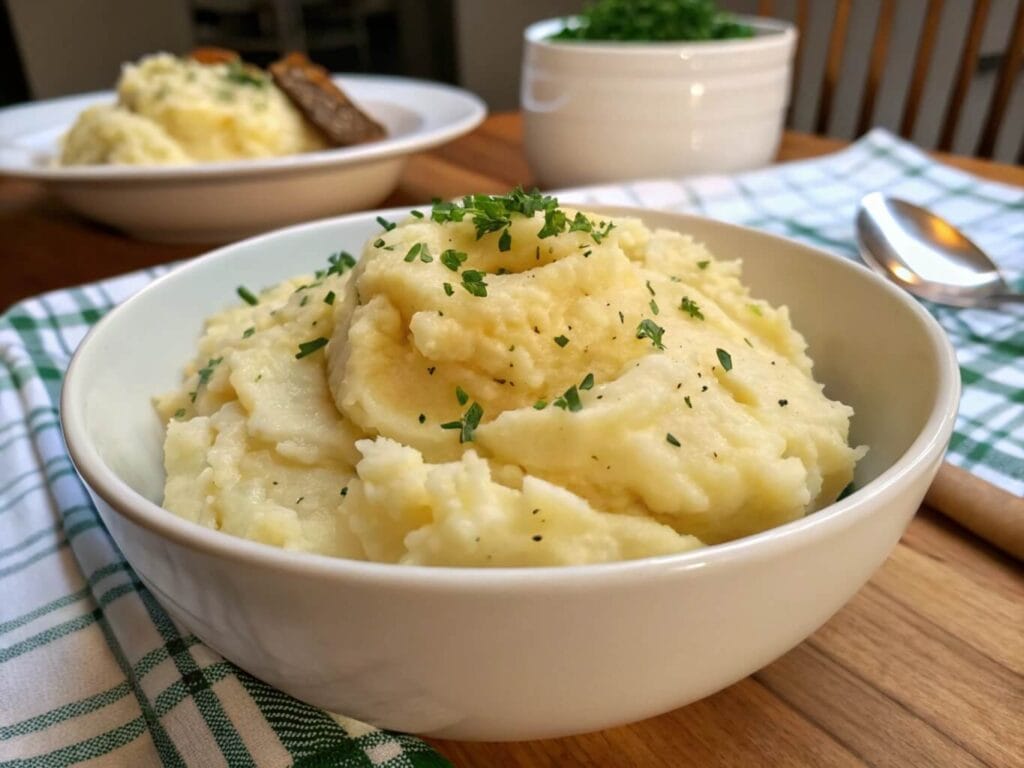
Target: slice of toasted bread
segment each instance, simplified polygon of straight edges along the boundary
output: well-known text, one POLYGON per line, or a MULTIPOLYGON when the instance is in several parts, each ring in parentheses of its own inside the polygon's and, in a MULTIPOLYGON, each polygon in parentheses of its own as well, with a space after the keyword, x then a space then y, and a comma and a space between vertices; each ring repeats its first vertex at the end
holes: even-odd
POLYGON ((321 130, 332 143, 339 146, 347 146, 380 139, 386 136, 385 128, 357 108, 333 82, 325 69, 313 63, 303 53, 291 53, 270 65, 269 70, 276 84, 302 112, 311 123, 321 130))

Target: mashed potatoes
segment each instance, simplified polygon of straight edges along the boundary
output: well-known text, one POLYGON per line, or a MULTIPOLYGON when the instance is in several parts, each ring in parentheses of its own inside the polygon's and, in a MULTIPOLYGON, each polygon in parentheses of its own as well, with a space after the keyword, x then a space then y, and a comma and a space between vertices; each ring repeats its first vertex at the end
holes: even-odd
POLYGON ((434 217, 411 218, 370 241, 353 270, 337 257, 328 271, 287 282, 211 319, 181 388, 157 400, 167 428, 165 507, 184 517, 233 534, 293 549, 375 561, 440 565, 533 565, 601 562, 677 552, 750 534, 790 521, 832 501, 850 481, 861 450, 847 445, 851 408, 825 397, 786 310, 751 298, 740 282, 740 263, 718 260, 684 234, 651 230, 632 218, 611 222, 554 208, 554 202, 514 193, 483 214, 490 198, 467 199, 470 211, 442 204, 434 217))
POLYGON ((324 148, 327 143, 264 73, 237 63, 204 64, 160 53, 125 66, 117 86, 118 104, 85 109, 64 139, 60 161, 61 165, 104 164, 182 164, 287 155, 324 148))

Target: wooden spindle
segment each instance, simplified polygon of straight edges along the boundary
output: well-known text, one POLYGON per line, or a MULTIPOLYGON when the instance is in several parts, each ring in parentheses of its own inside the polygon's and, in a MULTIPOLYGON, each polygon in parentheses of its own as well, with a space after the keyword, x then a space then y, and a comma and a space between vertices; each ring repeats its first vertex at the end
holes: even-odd
MULTIPOLYGON (((1017 76, 1024 61, 1024 0, 1019 0, 1012 28, 1009 44, 1006 51, 997 77, 995 89, 991 100, 978 151, 979 155, 985 157, 993 156, 1000 129, 1008 108, 1017 76)), ((1017 162, 1024 163, 1024 145, 1022 143, 1017 162)))
POLYGON ((961 56, 953 92, 945 111, 938 147, 941 151, 950 151, 952 145, 962 108, 971 84, 976 72, 981 43, 990 10, 990 0, 976 0, 963 52, 961 56))

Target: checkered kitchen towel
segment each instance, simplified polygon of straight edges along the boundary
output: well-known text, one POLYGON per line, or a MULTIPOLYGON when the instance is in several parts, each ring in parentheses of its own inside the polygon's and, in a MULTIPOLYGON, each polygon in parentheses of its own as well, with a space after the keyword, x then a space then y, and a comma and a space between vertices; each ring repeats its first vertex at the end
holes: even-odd
POLYGON ((0 318, 0 765, 50 768, 86 761, 95 766, 272 766, 422 768, 450 765, 422 742, 409 736, 380 731, 302 704, 236 668, 173 623, 130 569, 106 532, 70 462, 59 429, 57 403, 63 372, 85 332, 107 311, 167 269, 141 272, 90 286, 52 293, 17 304, 0 318))
MULTIPOLYGON (((854 219, 860 198, 877 189, 928 208, 959 227, 995 260, 1016 290, 1024 290, 1024 188, 985 181, 932 160, 920 150, 877 128, 843 151, 815 159, 784 164, 733 176, 706 176, 682 180, 644 181, 563 191, 557 196, 565 202, 638 206, 700 214, 782 235, 857 260, 854 219)), ((958 309, 922 301, 945 330, 957 351, 963 386, 960 411, 946 460, 1015 495, 1024 495, 1024 304, 1006 304, 998 309, 958 309)))
MULTIPOLYGON (((135 577, 107 535, 72 468, 60 436, 56 406, 61 377, 76 344, 101 315, 149 282, 163 270, 152 270, 24 301, 0 317, 0 764, 54 766, 92 759, 96 765, 180 765, 435 766, 447 763, 416 739, 369 729, 300 704, 233 667, 172 622, 135 577)), ((854 258, 851 225, 856 200, 867 190, 882 188, 933 208, 961 226, 996 258, 1019 287, 1024 287, 1024 190, 981 181, 937 164, 884 132, 873 132, 843 153, 731 177, 634 183, 576 191, 571 199, 694 211, 795 237, 854 258)), ((1024 489, 1024 306, 992 310, 955 310, 929 305, 957 345, 965 384, 963 404, 950 455, 951 460, 1014 494, 1024 489)))

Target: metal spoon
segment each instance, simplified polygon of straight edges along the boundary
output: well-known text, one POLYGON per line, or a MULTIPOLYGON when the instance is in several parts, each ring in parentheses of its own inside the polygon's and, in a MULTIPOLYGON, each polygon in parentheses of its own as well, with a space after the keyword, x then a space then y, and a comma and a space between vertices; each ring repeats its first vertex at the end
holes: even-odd
POLYGON ((984 252, 947 221, 913 204, 875 192, 863 197, 856 218, 856 229, 861 256, 872 269, 915 295, 937 302, 961 307, 990 306, 1003 302, 1024 302, 1024 293, 1013 292, 995 265, 984 252))

